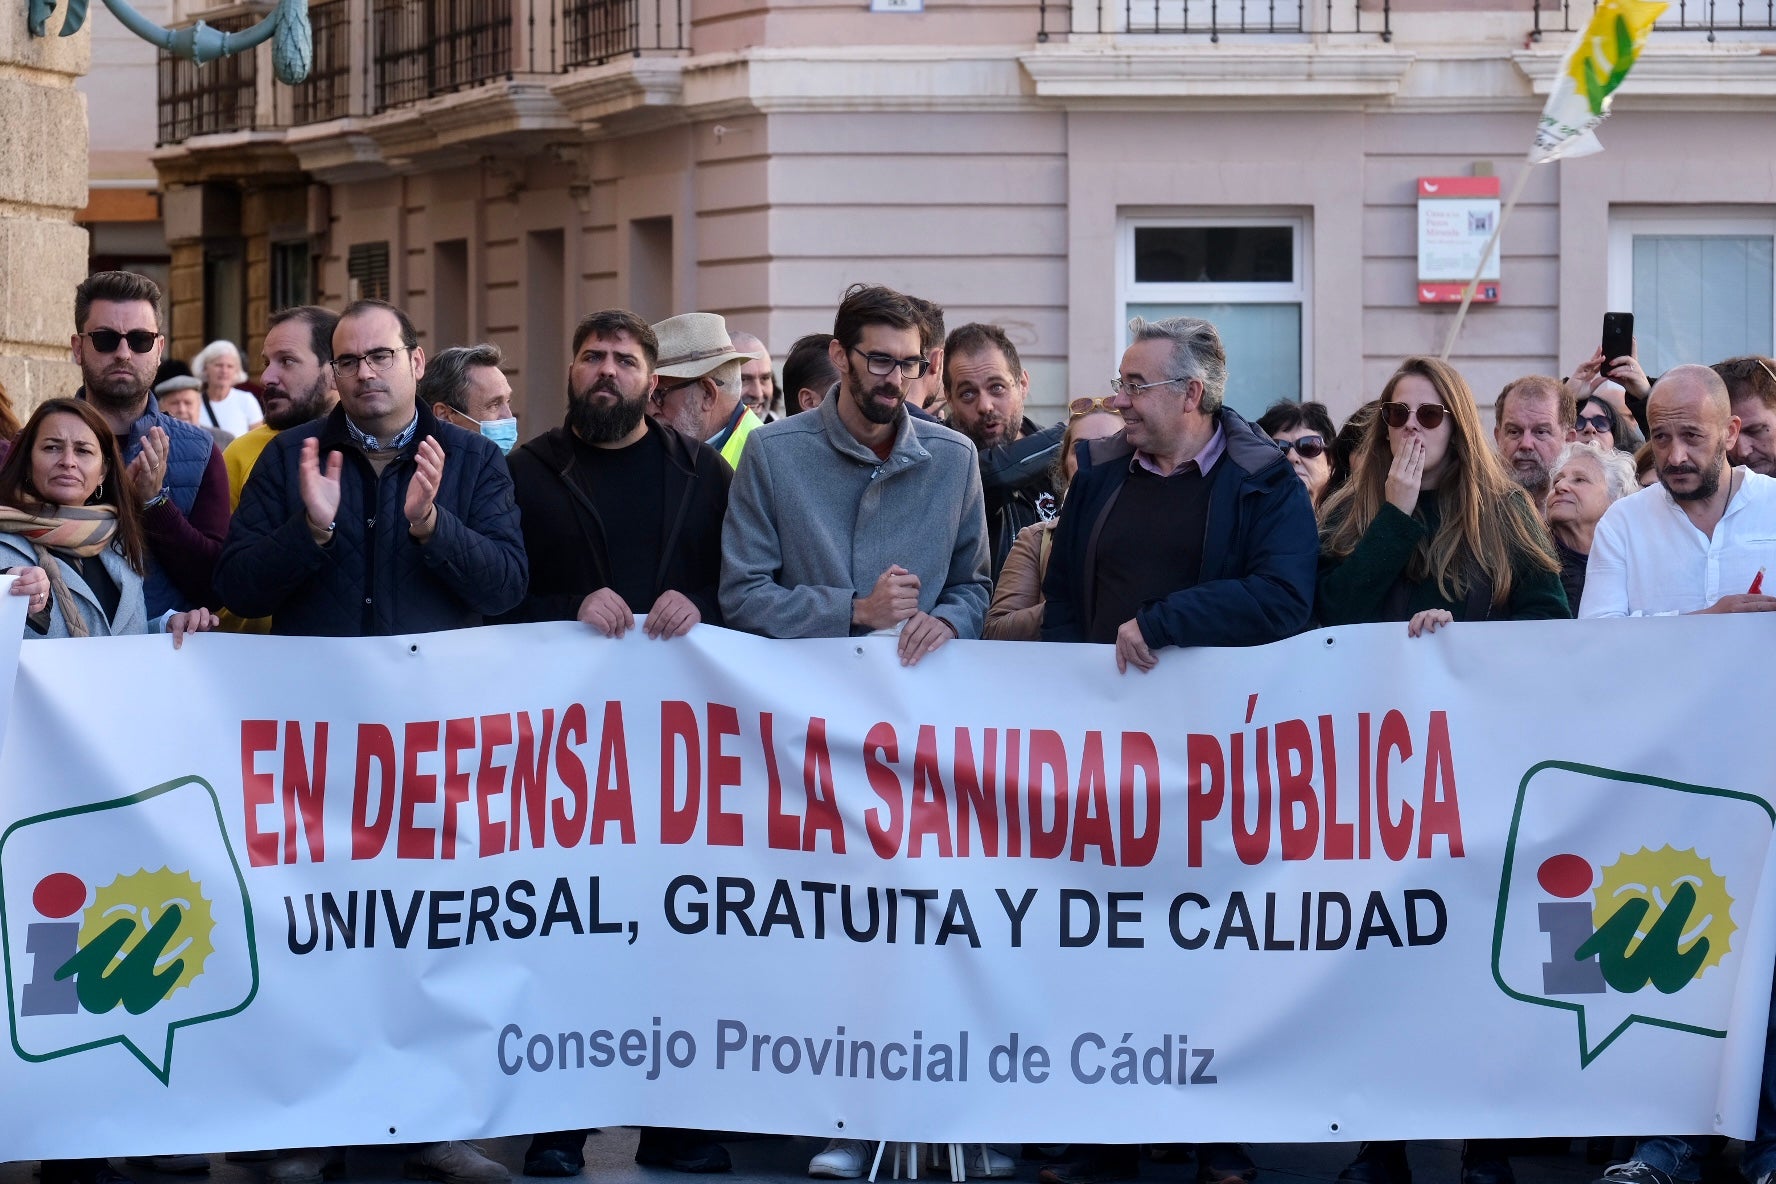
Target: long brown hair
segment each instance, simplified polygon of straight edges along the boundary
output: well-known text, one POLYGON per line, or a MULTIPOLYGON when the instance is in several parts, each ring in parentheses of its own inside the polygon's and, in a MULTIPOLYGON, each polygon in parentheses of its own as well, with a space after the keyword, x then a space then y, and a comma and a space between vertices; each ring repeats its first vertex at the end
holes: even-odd
POLYGON ((38 512, 48 505, 31 484, 31 464, 35 443, 44 421, 52 414, 70 414, 82 420, 96 436, 104 463, 104 501, 117 509, 117 546, 137 575, 145 571, 145 535, 141 521, 142 507, 126 470, 118 444, 109 424, 86 402, 73 399, 51 399, 39 405, 18 434, 0 470, 0 504, 29 512, 38 512))
POLYGON ((0 441, 11 442, 18 434, 20 426, 10 399, 3 383, 0 383, 0 441))
MULTIPOLYGON (((1513 583, 1512 559, 1519 556, 1535 567, 1551 573, 1561 569, 1551 543, 1521 488, 1509 476, 1484 432, 1472 390, 1455 368, 1432 357, 1411 357, 1403 361, 1380 395, 1381 402, 1393 401, 1396 386, 1408 375, 1429 381, 1452 420, 1452 429, 1444 470, 1437 483, 1442 515, 1436 534, 1419 542, 1407 566, 1406 577, 1416 581, 1433 580, 1439 595, 1450 602, 1464 599, 1476 571, 1490 581, 1494 606, 1507 602, 1513 583)), ((1384 418, 1377 413, 1367 426, 1357 448, 1349 481, 1328 499, 1323 509, 1322 553, 1340 559, 1349 557, 1385 503, 1385 482, 1393 457, 1384 418)))

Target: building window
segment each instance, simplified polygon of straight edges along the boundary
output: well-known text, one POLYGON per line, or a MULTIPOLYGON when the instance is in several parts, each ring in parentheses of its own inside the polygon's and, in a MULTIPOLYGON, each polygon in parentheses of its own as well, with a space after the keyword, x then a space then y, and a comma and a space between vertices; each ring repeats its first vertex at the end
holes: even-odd
POLYGON ((348 254, 348 300, 367 299, 389 300, 391 291, 388 242, 352 244, 348 254))
POLYGON ((270 261, 270 303, 272 312, 311 303, 313 299, 311 249, 307 240, 272 243, 270 261))
POLYGON ((1776 214, 1756 215, 1702 208, 1685 211, 1650 211, 1613 217, 1610 230, 1609 309, 1634 313, 1639 360, 1647 373, 1655 378, 1674 366, 1689 363, 1711 364, 1725 358, 1747 354, 1771 355, 1776 339, 1776 214))
POLYGON ((1216 324, 1228 356, 1227 404, 1252 419, 1277 399, 1303 399, 1311 389, 1309 355, 1304 346, 1308 315, 1306 219, 1299 217, 1196 217, 1187 218, 1141 217, 1126 219, 1122 227, 1119 266, 1119 309, 1122 324, 1137 316, 1150 320, 1183 315, 1204 318, 1216 324))

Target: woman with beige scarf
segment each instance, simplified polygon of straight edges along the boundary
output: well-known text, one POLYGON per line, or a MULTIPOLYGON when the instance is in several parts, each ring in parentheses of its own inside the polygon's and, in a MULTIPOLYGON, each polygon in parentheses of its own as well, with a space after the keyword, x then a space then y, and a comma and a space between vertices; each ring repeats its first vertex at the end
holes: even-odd
POLYGON ((60 398, 40 405, 20 432, 0 469, 0 571, 14 575, 11 593, 29 598, 25 638, 111 636, 164 630, 173 634, 176 647, 186 633, 214 629, 217 616, 202 608, 149 621, 142 591, 145 542, 137 498, 108 424, 84 402, 60 398))

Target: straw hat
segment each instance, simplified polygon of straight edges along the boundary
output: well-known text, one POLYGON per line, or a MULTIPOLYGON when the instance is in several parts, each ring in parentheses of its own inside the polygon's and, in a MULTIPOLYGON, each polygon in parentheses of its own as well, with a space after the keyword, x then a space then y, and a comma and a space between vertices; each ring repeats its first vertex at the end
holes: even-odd
POLYGON ((762 355, 738 351, 734 347, 722 315, 710 313, 694 312, 671 317, 652 326, 658 340, 658 361, 654 373, 667 378, 701 378, 731 360, 756 360, 762 355))

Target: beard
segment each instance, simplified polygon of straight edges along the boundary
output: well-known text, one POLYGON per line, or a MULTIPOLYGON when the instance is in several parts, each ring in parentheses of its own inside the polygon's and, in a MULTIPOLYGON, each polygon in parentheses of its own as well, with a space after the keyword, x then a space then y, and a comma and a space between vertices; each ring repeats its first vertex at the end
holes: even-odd
POLYGON ((875 382, 874 386, 867 385, 876 377, 857 367, 855 363, 848 363, 849 388, 854 392, 852 396, 864 418, 873 424, 884 425, 894 423, 903 413, 903 408, 908 396, 907 386, 892 382, 892 375, 875 382), (888 396, 894 399, 893 403, 885 405, 877 401, 878 396, 888 396))
POLYGON ((1724 443, 1706 466, 1684 465, 1658 468, 1657 473, 1660 481, 1674 500, 1681 502, 1698 502, 1710 500, 1719 491, 1726 454, 1724 443), (1698 479, 1696 487, 1686 491, 1674 490, 1666 479, 1668 475, 1695 475, 1698 479))
POLYGON ((1533 456, 1521 460, 1513 459, 1509 466, 1512 476, 1521 487, 1531 494, 1539 495, 1550 489, 1551 477, 1549 468, 1542 463, 1539 456, 1533 456))
POLYGON ((284 393, 286 399, 280 408, 273 410, 269 406, 264 409, 264 422, 274 430, 282 431, 297 427, 319 418, 325 411, 327 384, 324 374, 306 391, 300 394, 284 393))
POLYGON ((101 368, 95 373, 82 365, 82 375, 88 398, 100 405, 125 410, 132 409, 144 401, 152 386, 152 369, 148 375, 144 375, 134 368, 101 368))
POLYGON ((574 435, 587 443, 595 445, 615 443, 625 438, 642 422, 646 408, 646 396, 629 399, 614 380, 602 377, 584 391, 576 392, 569 381, 567 425, 574 435), (594 400, 591 396, 601 392, 616 396, 616 401, 606 404, 594 400))

